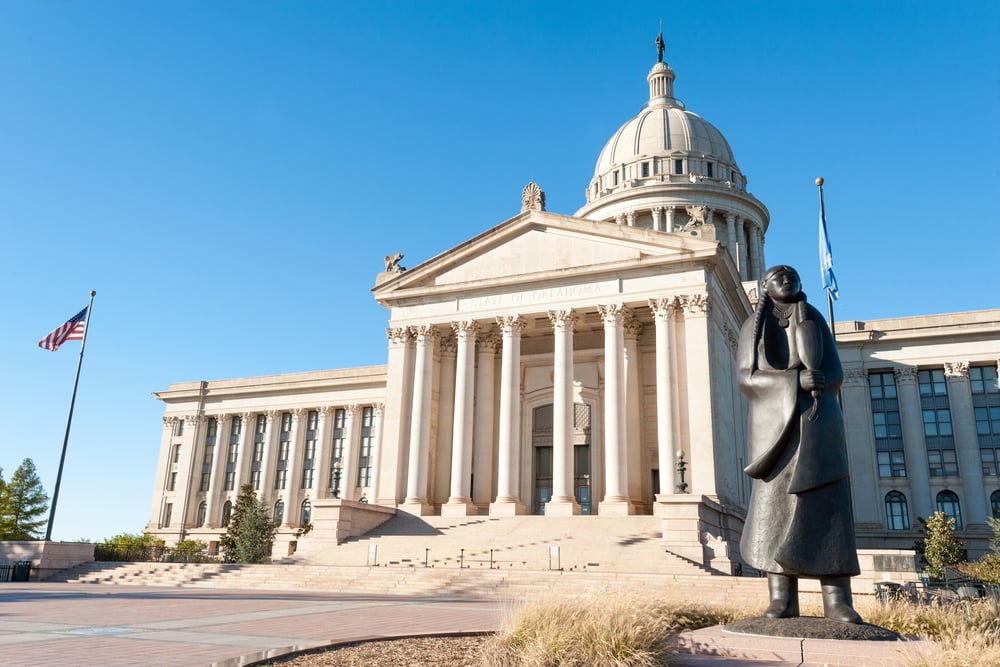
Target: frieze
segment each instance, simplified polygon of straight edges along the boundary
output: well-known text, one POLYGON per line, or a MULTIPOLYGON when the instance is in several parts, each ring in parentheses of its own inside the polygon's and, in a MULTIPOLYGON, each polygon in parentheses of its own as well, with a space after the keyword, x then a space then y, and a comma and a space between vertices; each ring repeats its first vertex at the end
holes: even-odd
POLYGON ((517 308, 526 304, 537 304, 549 302, 592 297, 608 294, 618 293, 618 281, 606 281, 605 282, 570 285, 535 289, 530 291, 499 294, 461 299, 459 305, 460 312, 480 311, 495 309, 517 308))

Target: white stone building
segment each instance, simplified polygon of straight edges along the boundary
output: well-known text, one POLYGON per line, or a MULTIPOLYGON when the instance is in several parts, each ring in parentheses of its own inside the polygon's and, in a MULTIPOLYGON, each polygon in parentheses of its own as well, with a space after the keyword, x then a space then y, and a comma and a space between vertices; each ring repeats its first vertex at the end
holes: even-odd
MULTIPOLYGON (((649 71, 649 99, 637 116, 622 125, 602 150, 582 208, 571 216, 545 212, 544 195, 534 183, 524 189, 520 214, 407 271, 390 259, 376 281, 374 297, 389 310, 387 365, 176 385, 155 395, 165 403, 164 427, 148 531, 171 541, 189 537, 216 543, 241 484, 249 483, 270 502, 285 541, 311 520, 314 503, 329 507, 331 497, 392 507, 417 515, 660 515, 665 543, 697 561, 709 542, 738 563, 738 542, 750 486, 744 475, 746 406, 733 381, 737 333, 752 307, 764 262, 768 209, 745 189, 747 182, 721 132, 673 98, 674 71, 660 61, 649 71)), ((910 547, 919 521, 937 508, 960 517, 973 551, 984 546, 986 516, 1000 513, 1000 400, 996 377, 1000 348, 1000 310, 839 324, 838 339, 847 376, 843 389, 859 541, 863 547, 910 547)))

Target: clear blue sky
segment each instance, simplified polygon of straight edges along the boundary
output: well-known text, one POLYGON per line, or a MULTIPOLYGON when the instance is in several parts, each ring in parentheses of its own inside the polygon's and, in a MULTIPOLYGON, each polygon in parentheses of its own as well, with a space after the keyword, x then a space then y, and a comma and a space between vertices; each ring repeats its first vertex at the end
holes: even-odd
POLYGON ((57 540, 141 531, 149 518, 163 407, 150 394, 173 383, 385 363, 387 314, 369 294, 385 255, 400 249, 411 267, 519 213, 521 187, 533 179, 546 191, 549 211, 571 214, 579 208, 603 143, 643 105, 661 17, 678 98, 725 133, 752 191, 771 211, 766 261, 795 264, 818 301, 816 176, 824 175, 828 221, 841 291, 837 319, 865 319, 996 307, 1000 174, 1000 13, 995 2, 546 2, 89 2, 8 0, 0 4, 0 264, 6 302, 1 329, 0 462, 6 480, 25 456, 33 458, 48 492, 53 489, 79 343, 69 343, 55 354, 36 348, 36 341, 85 305, 89 289, 97 294, 54 533, 57 540))

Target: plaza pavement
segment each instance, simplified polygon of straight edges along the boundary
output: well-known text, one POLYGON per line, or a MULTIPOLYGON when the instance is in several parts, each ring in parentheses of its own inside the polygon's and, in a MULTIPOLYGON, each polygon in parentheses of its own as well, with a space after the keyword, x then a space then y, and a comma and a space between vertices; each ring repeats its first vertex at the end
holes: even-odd
MULTIPOLYGON (((122 666, 233 667, 295 651, 351 641, 430 634, 494 631, 515 604, 507 600, 463 597, 394 596, 298 590, 292 591, 186 588, 50 583, 0 584, 0 665, 11 667, 111 667, 122 666)), ((897 647, 883 642, 820 642, 808 650, 804 640, 735 636, 713 627, 687 634, 685 642, 701 655, 680 655, 670 664, 682 667, 721 665, 728 667, 789 667, 793 665, 828 665, 882 667, 899 665, 897 647)))

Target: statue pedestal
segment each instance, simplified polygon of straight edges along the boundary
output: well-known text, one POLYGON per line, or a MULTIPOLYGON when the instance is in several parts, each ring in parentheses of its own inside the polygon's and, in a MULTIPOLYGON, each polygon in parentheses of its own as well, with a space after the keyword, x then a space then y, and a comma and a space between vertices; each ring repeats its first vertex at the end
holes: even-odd
POLYGON ((687 494, 658 494, 654 508, 654 514, 660 517, 663 531, 663 544, 668 551, 710 570, 725 574, 734 574, 741 560, 739 556, 739 542, 742 532, 744 516, 740 510, 722 505, 717 499, 708 496, 687 494))

